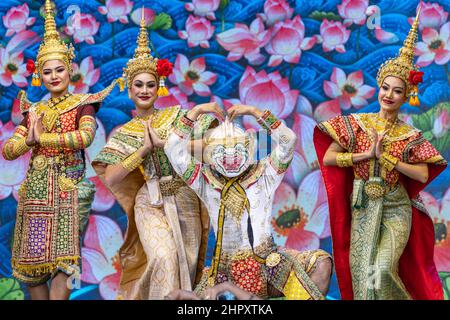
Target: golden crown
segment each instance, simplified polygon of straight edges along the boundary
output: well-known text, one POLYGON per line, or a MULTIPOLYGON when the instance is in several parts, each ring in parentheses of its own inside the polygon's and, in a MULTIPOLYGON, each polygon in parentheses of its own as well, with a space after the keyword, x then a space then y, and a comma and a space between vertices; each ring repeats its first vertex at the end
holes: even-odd
POLYGON ((402 79, 405 83, 407 92, 410 97, 415 97, 413 105, 418 105, 417 94, 417 85, 410 83, 409 79, 410 77, 411 71, 415 71, 419 69, 414 64, 414 52, 418 37, 418 28, 419 22, 420 6, 416 16, 408 35, 399 51, 397 57, 385 61, 380 67, 377 74, 377 83, 380 88, 386 76, 393 76, 402 79))
POLYGON ((149 47, 149 43, 147 30, 146 26, 144 8, 142 8, 142 13, 140 26, 140 30, 137 41, 137 47, 135 50, 134 57, 127 62, 127 65, 124 69, 123 77, 126 79, 128 87, 131 88, 131 83, 134 78, 137 74, 144 73, 149 73, 154 74, 158 81, 159 77, 157 71, 158 58, 154 58, 151 54, 151 51, 149 47))
POLYGON ((72 71, 72 60, 75 58, 73 44, 68 45, 61 39, 56 27, 51 0, 46 0, 45 5, 45 29, 43 39, 38 51, 36 61, 36 69, 34 78, 39 78, 38 72, 41 72, 45 62, 51 60, 62 60, 70 72, 72 71))

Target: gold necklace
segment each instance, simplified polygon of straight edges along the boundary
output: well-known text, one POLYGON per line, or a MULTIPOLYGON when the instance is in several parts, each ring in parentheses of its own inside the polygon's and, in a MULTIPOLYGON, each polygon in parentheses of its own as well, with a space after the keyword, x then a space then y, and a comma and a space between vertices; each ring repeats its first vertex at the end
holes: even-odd
POLYGON ((51 108, 62 102, 68 98, 73 94, 70 93, 68 93, 64 95, 56 98, 50 98, 48 102, 48 103, 51 108))

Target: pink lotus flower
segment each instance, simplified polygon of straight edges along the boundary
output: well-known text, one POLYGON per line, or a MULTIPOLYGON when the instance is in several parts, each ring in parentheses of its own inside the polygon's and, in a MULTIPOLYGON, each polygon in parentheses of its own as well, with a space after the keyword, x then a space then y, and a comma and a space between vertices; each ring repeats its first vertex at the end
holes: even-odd
MULTIPOLYGON (((282 78, 278 71, 269 74, 268 75, 264 69, 257 73, 253 68, 248 66, 245 71, 240 81, 239 89, 240 101, 243 104, 256 106, 261 109, 270 109, 274 115, 281 119, 284 119, 290 115, 294 109, 299 95, 299 90, 291 90, 288 79, 282 78)), ((258 129, 259 126, 254 118, 249 116, 244 116, 243 121, 245 128, 251 128, 258 129)))
POLYGON ((200 96, 209 96, 211 93, 209 86, 215 83, 217 76, 216 74, 205 70, 206 70, 205 58, 203 57, 194 60, 189 64, 187 57, 181 54, 178 54, 174 66, 173 73, 169 76, 169 80, 173 83, 179 86, 179 87, 186 95, 192 95, 194 92, 200 96))
POLYGON ((74 93, 88 93, 90 87, 97 83, 99 79, 100 75, 100 68, 94 68, 93 59, 89 56, 82 60, 82 61, 79 67, 77 63, 72 64, 73 69, 73 73, 71 77, 70 85, 69 90, 74 93))
POLYGON ((416 62, 418 66, 423 67, 430 65, 433 61, 439 65, 445 65, 450 59, 450 22, 446 22, 440 29, 440 34, 434 29, 427 27, 423 29, 422 34, 422 38, 423 42, 419 42, 416 47, 415 54, 419 56, 418 60, 416 62))
POLYGON ((348 26, 354 23, 358 25, 363 25, 366 20, 366 10, 368 7, 368 0, 343 0, 341 4, 337 6, 339 14, 344 20, 344 26, 348 26))
POLYGON ((80 43, 84 41, 89 44, 94 44, 95 42, 93 36, 98 32, 100 24, 91 14, 85 14, 77 12, 69 18, 67 25, 65 29, 66 34, 73 36, 75 43, 80 43))
POLYGON ((133 6, 133 2, 126 0, 106 0, 106 6, 100 6, 98 9, 99 12, 104 15, 107 15, 107 19, 109 23, 119 20, 121 23, 126 24, 129 22, 127 15, 132 11, 133 6))
POLYGON ((189 47, 199 46, 203 48, 210 48, 209 40, 213 35, 216 27, 212 26, 210 21, 203 17, 197 17, 190 15, 187 20, 185 25, 186 31, 178 31, 178 36, 182 39, 187 40, 189 47))
MULTIPOLYGON (((155 18, 156 15, 154 10, 146 8, 144 8, 144 14, 145 22, 146 26, 150 26, 154 22, 155 18)), ((136 25, 140 25, 141 22, 142 8, 137 8, 139 9, 134 10, 131 15, 131 19, 136 25)))
POLYGON ((27 86, 27 81, 26 77, 29 75, 26 66, 23 62, 23 51, 27 48, 40 40, 40 39, 35 32, 29 30, 27 31, 23 31, 17 34, 12 38, 10 40, 5 48, 0 48, 0 84, 5 87, 11 86, 13 83, 19 87, 23 87, 27 86))
POLYGON ((322 43, 323 48, 324 52, 335 50, 341 53, 346 52, 344 45, 348 40, 350 36, 350 30, 347 30, 345 26, 341 22, 333 21, 329 21, 326 19, 324 19, 321 24, 320 29, 320 36, 317 36, 318 43, 322 43))
POLYGON ((187 95, 183 92, 177 87, 173 87, 169 89, 169 95, 164 97, 159 97, 155 102, 155 107, 160 109, 178 105, 185 109, 191 109, 195 106, 195 102, 189 102, 188 99, 187 95))
POLYGON ((434 223, 435 235, 435 242, 434 259, 438 272, 450 272, 450 188, 448 188, 440 202, 429 193, 424 191, 420 193, 422 200, 434 223))
POLYGON ((14 33, 18 33, 25 30, 27 26, 30 26, 37 20, 33 17, 29 17, 29 8, 26 3, 15 7, 11 7, 7 12, 2 18, 4 26, 8 29, 5 35, 7 37, 11 37, 14 33))
POLYGON ((24 59, 23 52, 17 52, 10 54, 6 48, 0 48, 0 84, 6 87, 10 86, 14 83, 16 85, 20 87, 25 87, 28 85, 26 77, 29 76, 26 66, 23 62, 24 59))
POLYGON ((432 131, 433 135, 437 138, 440 138, 446 135, 450 127, 450 116, 447 110, 446 109, 442 109, 434 121, 434 123, 432 131))
POLYGON ((272 215, 272 224, 277 244, 283 246, 301 251, 308 250, 318 249, 320 245, 320 239, 326 238, 330 236, 330 232, 327 197, 324 184, 319 170, 315 170, 307 175, 302 181, 297 192, 288 184, 284 182, 280 184, 275 193, 272 215))
POLYGON ((347 111, 352 106, 358 109, 366 105, 367 105, 367 100, 373 96, 376 88, 363 84, 363 74, 361 70, 350 73, 347 77, 342 69, 334 67, 331 77, 331 81, 324 81, 323 89, 327 96, 333 99, 338 99, 340 108, 347 111))
MULTIPOLYGON (((31 151, 12 161, 6 161, 0 152, 0 200, 6 199, 8 197, 12 194, 17 201, 18 199, 18 189, 26 177, 26 173, 28 169, 31 156, 31 151)), ((15 130, 15 125, 11 120, 4 125, 0 120, 0 150, 2 150, 5 143, 13 134, 15 130)))
POLYGON ((121 273, 121 269, 118 252, 123 242, 123 238, 121 230, 115 221, 105 216, 97 215, 90 215, 82 249, 82 269, 81 280, 87 283, 94 284, 99 284, 99 291, 103 299, 110 300, 115 299, 118 291, 121 273))
MULTIPOLYGON (((447 21, 448 17, 448 12, 445 11, 444 8, 437 3, 433 3, 429 2, 427 3, 420 1, 416 9, 416 14, 421 5, 421 11, 419 19, 419 30, 421 31, 425 28, 432 28, 437 29, 443 25, 447 21)), ((415 19, 415 17, 408 18, 408 22, 412 25, 415 19)))
POLYGON ((268 26, 273 26, 276 22, 280 21, 284 21, 287 19, 291 19, 294 11, 289 5, 286 0, 267 0, 264 4, 264 14, 258 14, 266 24, 268 26))
POLYGON ((228 51, 230 51, 227 57, 227 60, 232 61, 237 61, 243 56, 248 60, 250 64, 257 65, 261 64, 266 59, 260 52, 260 48, 265 46, 270 39, 270 33, 268 30, 264 30, 264 25, 262 19, 258 17, 251 23, 250 28, 244 24, 236 23, 234 28, 221 33, 217 35, 217 42, 228 51))
POLYGON ((277 22, 273 28, 271 33, 272 37, 270 42, 267 44, 266 49, 271 56, 268 65, 272 67, 279 65, 283 60, 289 63, 297 63, 299 62, 302 50, 308 50, 312 48, 316 42, 316 37, 310 37, 304 38, 305 28, 300 16, 296 16, 293 20, 287 20, 283 22, 277 22))
POLYGON ((219 0, 194 0, 190 3, 185 4, 185 9, 190 12, 193 12, 196 16, 206 17, 211 20, 215 20, 216 18, 214 13, 219 7, 221 1, 219 0))
POLYGON ((104 212, 109 210, 113 206, 115 202, 115 198, 111 192, 109 191, 96 174, 91 164, 97 155, 106 144, 106 132, 104 127, 101 121, 97 117, 96 121, 97 123, 97 128, 95 136, 93 141, 89 147, 87 148, 85 153, 86 157, 86 177, 94 183, 96 188, 96 191, 92 205, 92 210, 99 212, 104 212))

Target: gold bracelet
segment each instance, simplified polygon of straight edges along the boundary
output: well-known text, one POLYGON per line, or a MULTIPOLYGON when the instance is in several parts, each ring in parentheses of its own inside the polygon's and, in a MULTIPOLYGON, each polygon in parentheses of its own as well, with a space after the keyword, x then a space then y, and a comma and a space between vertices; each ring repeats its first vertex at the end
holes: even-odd
POLYGON ((140 164, 145 160, 139 156, 137 152, 135 152, 133 153, 121 162, 122 166, 128 171, 131 172, 133 171, 140 166, 140 164))
POLYGON ((383 152, 381 156, 378 161, 379 161, 380 165, 384 167, 388 172, 392 171, 395 167, 399 160, 395 157, 385 152, 383 152))
POLYGON ((20 155, 24 154, 30 150, 32 148, 26 144, 26 142, 25 138, 20 138, 22 139, 18 139, 15 146, 15 153, 19 154, 20 155))
POLYGON ((336 158, 337 166, 340 167, 349 167, 353 166, 353 164, 352 153, 338 153, 336 158))

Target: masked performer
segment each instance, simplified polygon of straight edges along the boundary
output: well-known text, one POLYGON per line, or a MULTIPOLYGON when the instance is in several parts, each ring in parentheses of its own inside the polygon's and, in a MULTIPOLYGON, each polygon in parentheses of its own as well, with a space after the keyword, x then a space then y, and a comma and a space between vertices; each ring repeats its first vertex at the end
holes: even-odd
POLYGON ((72 70, 73 47, 67 45, 61 40, 55 25, 51 2, 47 0, 45 4, 45 33, 38 51, 32 84, 36 86, 40 85, 41 79, 51 95, 50 101, 41 101, 33 104, 28 101, 24 92, 19 93, 21 111, 24 116, 22 123, 17 127, 13 135, 3 146, 3 157, 8 160, 13 160, 32 150, 32 156, 26 178, 19 190, 19 198, 12 256, 12 267, 14 277, 28 285, 32 299, 67 299, 70 293, 66 281, 69 274, 79 277, 80 255, 80 234, 86 224, 95 191, 94 184, 85 178, 85 160, 84 151, 93 141, 96 129, 95 113, 98 109, 100 103, 114 87, 114 83, 103 91, 96 94, 72 94, 67 91, 72 70), (53 278, 50 292, 46 282, 53 278))
POLYGON ((418 15, 397 57, 386 61, 380 68, 377 75, 379 90, 378 98, 380 109, 379 113, 354 114, 339 116, 318 125, 315 130, 314 141, 328 197, 333 241, 333 251, 342 299, 443 299, 443 291, 433 259, 434 245, 434 231, 433 224, 417 194, 445 168, 446 162, 438 152, 423 136, 419 130, 398 119, 399 109, 410 94, 410 105, 418 105, 417 86, 423 75, 413 66, 414 48, 417 41, 418 15))
MULTIPOLYGON (((94 169, 112 192, 128 215, 128 227, 125 240, 119 252, 122 270, 118 299, 162 299, 174 289, 191 290, 197 274, 197 265, 201 274, 206 247, 209 225, 208 215, 197 196, 189 188, 174 172, 162 148, 165 139, 174 122, 186 112, 177 106, 156 110, 153 105, 157 97, 165 94, 164 80, 170 73, 172 69, 170 62, 152 57, 148 44, 148 37, 143 16, 134 58, 129 61, 124 71, 129 95, 136 107, 137 116, 117 130, 93 162, 94 169)), ((195 134, 201 135, 211 124, 213 117, 204 116, 195 134)))
POLYGON ((205 298, 205 289, 226 281, 230 281, 242 289, 260 298, 283 296, 288 299, 323 299, 328 289, 332 265, 330 255, 322 250, 301 252, 285 249, 276 249, 271 232, 271 217, 273 197, 293 157, 296 140, 295 133, 268 111, 263 112, 254 107, 241 105, 233 106, 229 111, 230 119, 238 115, 252 115, 271 135, 272 141, 277 144, 269 156, 260 161, 254 162, 255 137, 235 126, 228 119, 205 137, 205 164, 189 154, 189 138, 199 115, 211 112, 222 113, 217 104, 212 103, 195 107, 178 121, 165 146, 165 150, 175 170, 201 198, 207 207, 213 226, 216 237, 216 243, 211 268, 205 269, 202 279, 194 291, 205 298))

